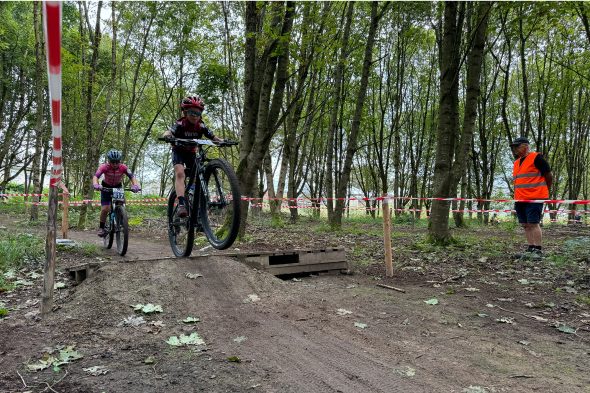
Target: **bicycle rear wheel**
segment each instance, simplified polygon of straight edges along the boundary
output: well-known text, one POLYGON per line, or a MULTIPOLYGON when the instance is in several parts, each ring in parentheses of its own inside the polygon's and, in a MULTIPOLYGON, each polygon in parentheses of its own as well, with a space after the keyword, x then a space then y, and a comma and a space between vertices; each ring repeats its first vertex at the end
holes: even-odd
POLYGON ((205 169, 204 178, 206 184, 207 190, 202 190, 202 194, 200 208, 201 224, 204 232, 212 246, 217 249, 227 249, 233 244, 238 234, 240 222, 240 195, 238 179, 230 164, 225 159, 212 159, 207 165, 205 169))
POLYGON ((118 206, 115 211, 116 223, 115 238, 116 236, 117 251, 121 256, 125 256, 128 246, 128 219, 126 211, 123 206, 118 206))
POLYGON ((109 211, 105 225, 106 236, 104 237, 103 238, 103 244, 105 248, 109 249, 112 247, 114 238, 114 225, 113 221, 111 217, 111 212, 109 211))
POLYGON ((189 215, 183 219, 177 216, 178 202, 176 196, 176 191, 172 190, 169 196, 168 203, 168 233, 170 245, 175 256, 180 257, 186 257, 191 255, 194 242, 194 225, 192 217, 192 210, 189 202, 186 206, 189 215))

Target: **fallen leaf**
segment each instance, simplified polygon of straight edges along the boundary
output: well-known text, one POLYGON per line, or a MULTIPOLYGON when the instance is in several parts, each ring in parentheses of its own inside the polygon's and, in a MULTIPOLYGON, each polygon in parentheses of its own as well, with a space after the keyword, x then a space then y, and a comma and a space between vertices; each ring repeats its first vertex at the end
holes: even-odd
POLYGON ((400 368, 395 368, 394 371, 395 372, 400 375, 403 376, 410 377, 414 377, 416 373, 416 370, 413 368, 409 366, 405 366, 400 368))
POLYGON ((557 326, 557 330, 558 330, 561 332, 569 334, 573 334, 576 333, 576 329, 573 328, 564 324, 560 324, 557 326))
POLYGON ((117 326, 121 327, 122 326, 135 326, 135 327, 146 323, 146 322, 142 316, 129 316, 119 323, 117 326))
POLYGON ((104 366, 92 366, 94 367, 84 368, 83 369, 83 370, 94 376, 97 376, 106 374, 110 371, 104 366))
POLYGON ((204 345, 205 343, 203 339, 195 332, 194 332, 187 336, 182 333, 179 337, 175 336, 169 337, 166 341, 169 345, 173 346, 194 345, 204 345))
POLYGON ((423 301, 425 302, 424 303, 428 304, 429 305, 437 305, 439 302, 437 298, 432 298, 428 300, 423 301))
POLYGON ((143 363, 148 364, 153 364, 155 363, 155 359, 154 356, 150 356, 152 355, 149 356, 145 359, 144 359, 143 363))
POLYGON ((229 362, 240 363, 241 363, 241 359, 237 356, 229 356, 231 357, 227 357, 227 359, 229 362))
POLYGON ((244 302, 249 303, 247 302, 252 302, 252 303, 256 302, 260 300, 260 297, 258 295, 254 294, 250 294, 244 302))
POLYGON ((135 311, 140 311, 144 313, 145 314, 149 314, 159 312, 163 312, 161 305, 156 305, 149 303, 144 305, 142 304, 137 304, 130 307, 133 307, 135 311))
POLYGON ((362 329, 364 329, 368 327, 368 325, 364 323, 359 322, 355 322, 354 325, 356 327, 362 329))
POLYGON ((203 277, 203 275, 198 273, 186 273, 185 277, 191 279, 195 279, 201 277, 203 277))
POLYGON ((337 315, 342 316, 349 315, 347 314, 352 314, 352 311, 347 310, 342 308, 340 308, 336 310, 337 315))
POLYGON ((514 324, 514 318, 508 317, 501 317, 503 318, 496 319, 496 323, 497 322, 501 323, 514 324))
POLYGON ((188 323, 186 324, 200 322, 200 319, 195 317, 187 317, 187 318, 181 321, 184 323, 188 323))
POLYGON ((237 343, 241 343, 247 340, 247 337, 243 336, 239 336, 233 339, 233 341, 237 343))

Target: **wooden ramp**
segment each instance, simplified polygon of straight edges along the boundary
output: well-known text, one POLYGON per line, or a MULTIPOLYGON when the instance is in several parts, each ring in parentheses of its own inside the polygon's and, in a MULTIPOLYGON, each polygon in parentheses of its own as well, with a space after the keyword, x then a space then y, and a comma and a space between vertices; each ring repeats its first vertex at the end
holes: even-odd
POLYGON ((274 275, 280 275, 300 273, 317 272, 336 271, 345 273, 349 271, 344 248, 327 248, 325 249, 317 249, 263 252, 258 253, 254 252, 242 253, 230 255, 238 258, 241 261, 249 266, 262 270, 274 275))
MULTIPOLYGON (((200 255, 194 254, 189 258, 228 257, 235 258, 249 266, 276 275, 284 275, 301 273, 328 272, 348 273, 349 269, 344 248, 340 247, 335 248, 291 250, 267 252, 255 252, 251 251, 239 252, 223 252, 205 253, 200 255)), ((113 261, 105 261, 103 262, 92 262, 66 268, 70 278, 79 283, 92 276, 102 266, 113 261)), ((169 260, 173 261, 175 257, 160 257, 155 258, 125 261, 129 262, 139 262, 169 260)))

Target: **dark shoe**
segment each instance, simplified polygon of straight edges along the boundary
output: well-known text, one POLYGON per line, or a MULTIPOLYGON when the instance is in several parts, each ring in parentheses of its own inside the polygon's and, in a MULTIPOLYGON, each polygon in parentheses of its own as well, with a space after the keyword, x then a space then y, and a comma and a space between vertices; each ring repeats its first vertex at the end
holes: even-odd
POLYGON ((530 254, 529 258, 533 260, 540 260, 544 258, 544 256, 542 252, 542 250, 536 249, 535 249, 531 251, 530 254))
POLYGON ((518 259, 528 259, 529 256, 532 251, 532 249, 527 248, 527 249, 521 252, 516 252, 518 253, 513 254, 513 258, 518 259))
POLYGON ((184 218, 188 216, 188 212, 184 204, 180 205, 178 205, 178 208, 177 213, 178 217, 183 218, 184 218))
POLYGON ((97 234, 98 236, 103 238, 106 237, 108 233, 105 228, 100 228, 97 234))

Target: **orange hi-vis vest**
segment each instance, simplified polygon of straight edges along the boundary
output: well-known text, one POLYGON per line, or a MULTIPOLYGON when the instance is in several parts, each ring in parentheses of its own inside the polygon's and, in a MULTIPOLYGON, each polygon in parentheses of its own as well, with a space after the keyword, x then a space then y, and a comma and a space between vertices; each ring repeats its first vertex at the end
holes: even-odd
POLYGON ((540 153, 534 152, 530 152, 520 164, 521 158, 519 157, 514 163, 513 171, 514 197, 517 200, 524 200, 549 199, 549 191, 545 179, 539 170, 535 167, 534 163, 536 156, 540 153))

